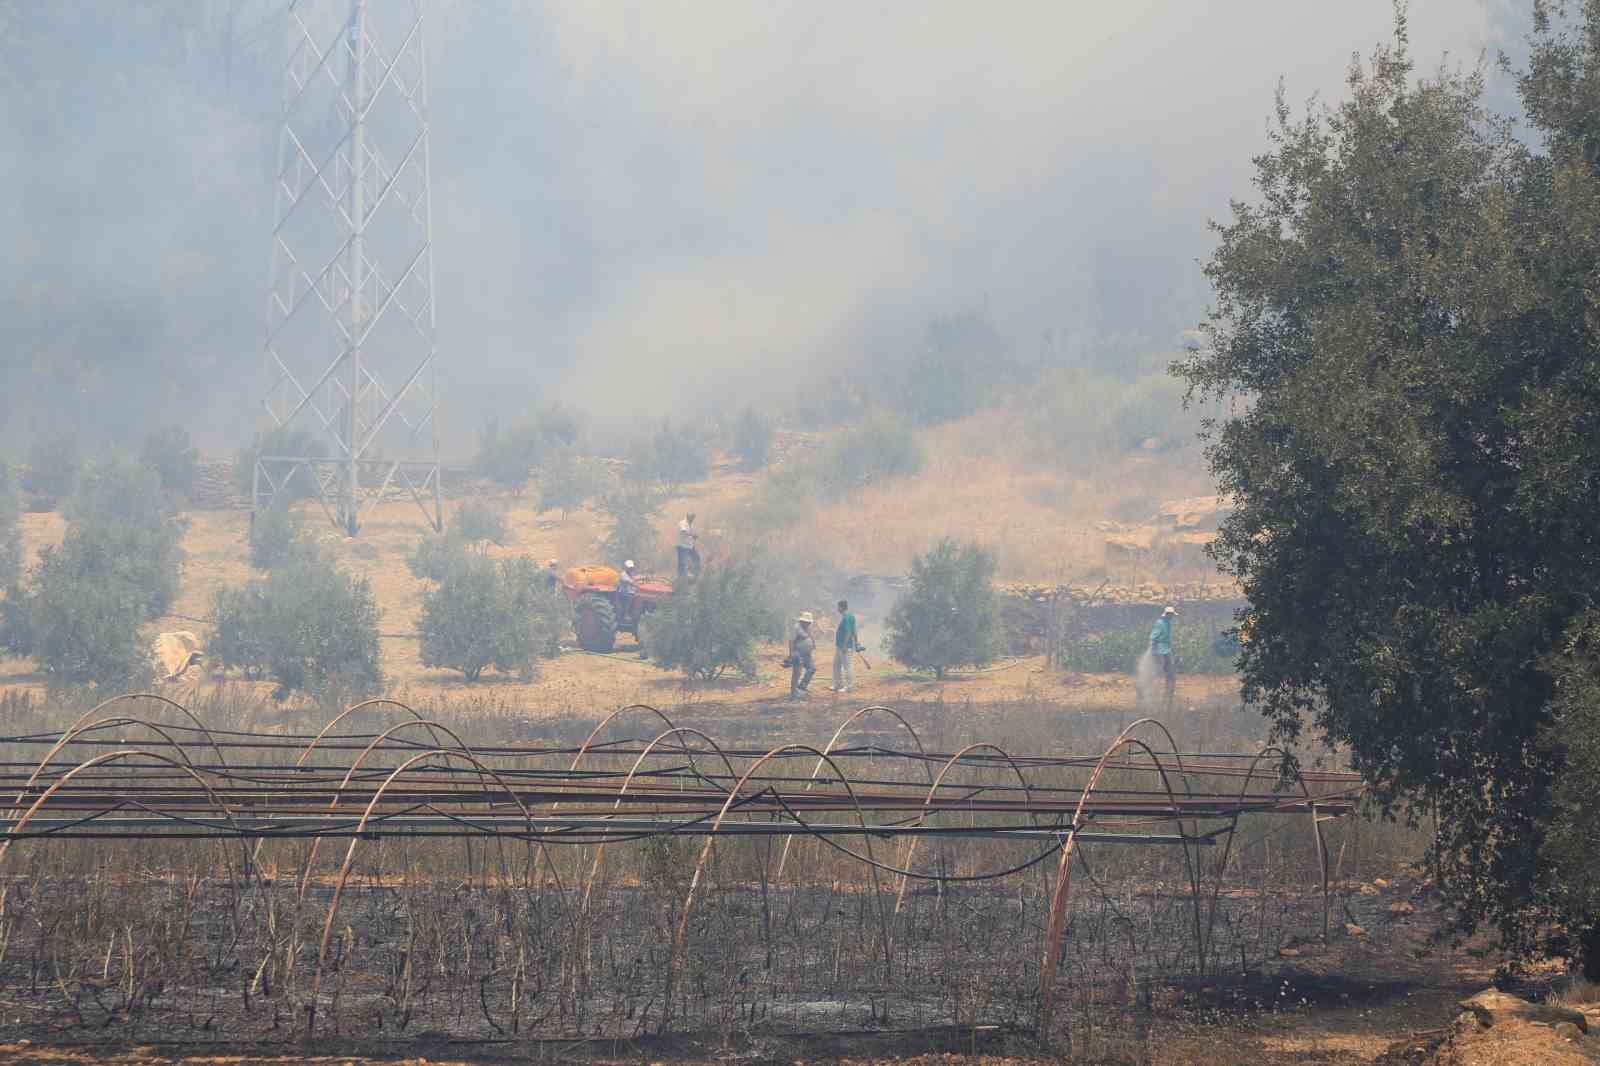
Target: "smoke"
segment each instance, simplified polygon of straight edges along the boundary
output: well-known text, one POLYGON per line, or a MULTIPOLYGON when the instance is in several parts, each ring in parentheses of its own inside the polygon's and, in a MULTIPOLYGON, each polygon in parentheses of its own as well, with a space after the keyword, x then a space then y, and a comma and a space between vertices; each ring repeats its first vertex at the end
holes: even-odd
POLYGON ((1137 705, 1144 706, 1152 704, 1160 693, 1157 687, 1157 666, 1154 653, 1148 646, 1139 657, 1135 665, 1134 676, 1137 705))
MULTIPOLYGON (((1094 354, 1173 334, 1202 316, 1208 292, 1195 263, 1213 243, 1205 226, 1247 188, 1280 75, 1291 101, 1338 96, 1347 59, 1389 38, 1390 0, 1243 0, 1229 5, 1019 3, 996 9, 963 2, 893 5, 624 2, 590 5, 514 0, 438 0, 429 7, 437 304, 447 443, 460 452, 485 412, 511 415, 561 399, 617 421, 755 403, 792 404, 843 367, 891 362, 924 347, 931 319, 981 309, 1014 347, 1094 354)), ((8 255, 0 268, 0 376, 9 436, 60 425, 122 438, 154 419, 178 418, 230 444, 250 425, 261 343, 284 8, 282 0, 98 0, 59 5, 0 0, 0 174, 9 193, 0 210, 8 255)), ((1514 46, 1527 14, 1508 0, 1416 0, 1409 13, 1411 49, 1425 71, 1445 50, 1471 64, 1485 48, 1514 46)))

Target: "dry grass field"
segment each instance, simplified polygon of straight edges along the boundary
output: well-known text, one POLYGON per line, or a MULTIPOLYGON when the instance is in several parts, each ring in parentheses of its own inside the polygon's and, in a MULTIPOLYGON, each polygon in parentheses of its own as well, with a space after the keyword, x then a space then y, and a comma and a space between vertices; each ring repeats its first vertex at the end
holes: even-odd
POLYGON ((817 508, 802 523, 777 538, 783 549, 805 559, 825 547, 838 557, 827 560, 841 569, 880 574, 903 573, 909 559, 941 534, 980 541, 995 553, 1001 581, 1097 583, 1108 576, 1119 582, 1185 582, 1212 575, 1213 569, 1198 551, 1131 557, 1108 550, 1107 523, 1141 522, 1151 517, 1162 502, 1214 492, 1197 445, 1172 453, 1121 452, 1105 446, 1064 455, 1038 449, 1028 434, 1019 432, 1017 414, 997 407, 921 433, 928 461, 917 476, 864 489, 846 501, 817 508))
MULTIPOLYGON (((975 539, 995 552, 1001 581, 1164 585, 1205 579, 1212 569, 1193 543, 1130 553, 1116 549, 1105 526, 1145 520, 1166 500, 1205 494, 1209 485, 1196 448, 1169 454, 1085 453, 1065 463, 1030 453, 1005 410, 990 410, 922 433, 927 465, 915 476, 864 488, 842 502, 817 505, 789 528, 759 535, 764 545, 800 566, 847 574, 897 575, 940 534, 975 539)), ((297 506, 307 528, 343 566, 370 579, 383 615, 385 670, 393 689, 421 699, 515 701, 543 709, 709 699, 760 700, 785 695, 777 647, 771 648, 759 679, 695 689, 639 660, 625 641, 614 656, 601 657, 573 651, 545 665, 532 683, 491 675, 471 686, 450 672, 423 669, 413 634, 425 587, 404 562, 426 530, 414 503, 398 500, 375 507, 358 539, 345 538, 310 501, 297 506)), ((905 698, 982 702, 1033 698, 1075 702, 1133 698, 1127 679, 1071 677, 1045 668, 1041 660, 1009 660, 979 674, 958 674, 941 684, 904 673, 869 647, 874 670, 857 670, 858 697, 877 700, 905 698)), ((202 628, 216 590, 249 581, 246 510, 190 511, 180 594, 163 628, 202 628)), ((539 514, 529 499, 476 482, 452 487, 451 508, 470 498, 504 509, 510 537, 489 553, 560 559, 566 564, 600 560, 608 518, 593 508, 539 514)), ((754 539, 744 514, 758 478, 723 460, 705 482, 686 485, 665 501, 658 523, 658 550, 645 566, 669 572, 675 522, 685 511, 696 511, 709 564, 734 542, 754 539)), ((22 516, 27 557, 61 538, 65 525, 55 512, 22 516)), ((0 662, 0 687, 42 688, 42 680, 25 661, 0 662)), ((1197 698, 1221 690, 1214 679, 1185 680, 1197 698)), ((828 615, 826 602, 793 604, 828 615)), ((826 676, 831 649, 819 656, 819 672, 826 676)))

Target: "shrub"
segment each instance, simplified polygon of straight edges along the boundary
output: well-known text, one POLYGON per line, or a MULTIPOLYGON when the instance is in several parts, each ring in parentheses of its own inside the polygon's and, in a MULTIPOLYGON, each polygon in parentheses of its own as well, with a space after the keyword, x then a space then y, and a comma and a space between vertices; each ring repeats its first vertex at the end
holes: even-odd
POLYGON ((115 459, 95 464, 82 478, 77 490, 62 508, 70 524, 55 564, 94 581, 127 585, 147 618, 165 613, 177 595, 182 561, 180 542, 183 526, 172 511, 154 471, 115 459))
POLYGON ((22 488, 30 496, 29 505, 32 510, 52 510, 74 490, 81 468, 82 461, 76 436, 71 434, 43 437, 35 437, 30 446, 26 459, 26 466, 21 480, 22 488))
POLYGON ((659 541, 654 522, 660 511, 662 503, 659 493, 651 485, 619 483, 608 489, 602 501, 602 507, 612 518, 612 526, 603 543, 607 557, 618 564, 629 558, 642 561, 655 554, 659 541))
POLYGON ((542 445, 547 449, 556 448, 580 449, 583 443, 585 426, 582 415, 557 403, 545 407, 536 414, 532 421, 542 445))
POLYGON ((918 473, 925 462, 925 454, 911 427, 890 413, 877 413, 832 438, 817 459, 819 476, 825 494, 836 498, 873 481, 918 473))
POLYGON ((935 424, 967 415, 989 400, 994 380, 1010 369, 1004 341, 986 316, 975 312, 938 317, 928 327, 926 350, 909 364, 899 396, 902 407, 918 424, 935 424))
POLYGON ((212 632, 206 646, 206 653, 213 664, 223 669, 240 669, 251 679, 261 676, 269 659, 264 644, 267 628, 265 624, 264 587, 259 581, 245 585, 218 589, 213 596, 211 612, 212 632))
POLYGON ((748 679, 756 675, 755 641, 758 636, 783 631, 781 613, 775 606, 765 563, 757 557, 730 560, 704 573, 692 583, 680 583, 673 596, 649 616, 647 652, 656 665, 664 669, 678 669, 694 679, 713 680, 733 669, 748 679))
POLYGON ((1002 642, 998 605, 993 585, 995 562, 991 554, 974 544, 961 545, 947 537, 926 554, 913 559, 909 590, 897 601, 889 614, 887 642, 891 657, 914 670, 931 671, 941 680, 950 667, 987 665, 997 657, 1002 642))
POLYGON ((377 628, 380 614, 368 579, 346 575, 319 551, 294 552, 287 562, 238 592, 221 594, 213 600, 213 620, 219 631, 227 627, 226 652, 228 662, 277 681, 276 699, 294 691, 320 692, 334 687, 359 693, 376 689, 382 682, 380 641, 377 628))
POLYGON ((746 407, 739 417, 734 428, 732 450, 740 459, 745 469, 754 470, 764 467, 768 461, 773 435, 771 420, 751 407, 746 407))
POLYGON ((629 449, 626 476, 635 481, 658 480, 674 490, 686 482, 703 480, 710 472, 710 445, 705 435, 690 425, 674 426, 666 419, 650 438, 637 438, 629 449))
POLYGON ((505 427, 496 415, 487 416, 479 432, 478 452, 474 465, 481 475, 508 489, 520 494, 536 469, 554 452, 562 450, 578 451, 583 437, 583 424, 576 413, 556 405, 544 409, 517 425, 505 427))
POLYGON ((193 489, 199 470, 199 452, 193 445, 187 432, 182 426, 173 425, 152 431, 144 437, 140 453, 140 462, 156 471, 164 490, 185 498, 193 489))
POLYGON ((20 657, 32 657, 35 653, 33 588, 14 581, 6 589, 5 599, 0 600, 0 645, 13 655, 20 657))
POLYGON ((826 497, 818 464, 814 461, 791 460, 771 470, 757 482, 748 504, 747 517, 752 528, 757 531, 782 528, 800 520, 815 506, 815 500, 826 497))
POLYGON ((23 555, 23 545, 19 526, 20 508, 10 468, 7 464, 0 462, 0 586, 9 586, 15 583, 20 573, 23 555))
POLYGON ((63 508, 70 524, 61 545, 43 551, 27 588, 12 584, 3 611, 3 641, 14 653, 33 656, 53 683, 93 683, 102 687, 131 685, 149 676, 149 655, 138 630, 142 623, 166 610, 176 595, 182 556, 179 541, 182 527, 169 510, 155 471, 112 460, 93 467, 63 508))
POLYGON ((448 530, 441 534, 429 534, 419 541, 416 547, 406 560, 409 571, 417 578, 437 582, 443 581, 449 572, 466 561, 469 554, 466 543, 457 530, 448 530))
MULTIPOLYGON (((234 471, 236 492, 249 499, 254 493, 256 465, 262 457, 323 458, 327 453, 326 445, 310 431, 285 427, 277 427, 263 434, 259 434, 236 455, 234 471)), ((297 468, 295 463, 280 460, 263 463, 264 471, 271 482, 264 480, 260 487, 263 494, 271 494, 274 502, 286 504, 315 495, 315 486, 308 470, 297 468), (275 484, 279 491, 272 491, 275 484)))
MULTIPOLYGON (((1069 671, 1085 673, 1133 673, 1138 661, 1149 645, 1149 625, 1143 625, 1089 636, 1067 645, 1061 650, 1058 661, 1060 666, 1069 671)), ((1173 629, 1173 652, 1176 665, 1181 672, 1225 675, 1235 672, 1238 643, 1231 631, 1202 623, 1184 622, 1180 619, 1173 629)))
POLYGON ((100 688, 131 688, 150 677, 150 654, 139 632, 148 606, 135 587, 124 582, 110 581, 82 566, 69 548, 43 550, 32 590, 25 598, 26 634, 21 641, 53 684, 94 684, 100 688))
POLYGON ((580 507, 596 494, 601 484, 599 471, 594 463, 577 454, 575 448, 563 447, 552 450, 541 469, 538 482, 540 511, 559 510, 564 521, 570 510, 580 507))
POLYGON ((489 416, 480 429, 477 454, 473 466, 483 476, 503 487, 519 494, 528 481, 538 457, 538 434, 529 427, 504 428, 497 417, 489 416))
POLYGON ((274 502, 254 515, 249 530, 250 563, 258 569, 269 570, 285 561, 298 549, 304 545, 302 524, 286 504, 274 502))
POLYGON ((502 545, 506 543, 508 534, 504 513, 500 510, 475 501, 469 501, 458 508, 455 517, 455 528, 462 539, 469 543, 484 545, 491 543, 502 545))
POLYGON ((469 681, 476 681, 488 666, 500 672, 530 676, 537 658, 556 656, 567 613, 558 593, 547 590, 541 571, 531 560, 522 558, 498 561, 473 556, 447 572, 442 581, 424 595, 420 623, 422 665, 459 670, 469 681))

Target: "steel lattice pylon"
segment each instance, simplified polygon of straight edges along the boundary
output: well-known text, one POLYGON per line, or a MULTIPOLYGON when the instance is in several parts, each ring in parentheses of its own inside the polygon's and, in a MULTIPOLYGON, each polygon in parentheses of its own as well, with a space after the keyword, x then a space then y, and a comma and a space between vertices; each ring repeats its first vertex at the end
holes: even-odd
POLYGON ((263 403, 273 434, 257 460, 253 480, 253 514, 277 498, 313 494, 334 522, 354 536, 372 503, 392 493, 409 494, 435 529, 442 528, 426 59, 421 0, 293 0, 288 7, 289 45, 277 171, 265 348, 267 378, 263 403))

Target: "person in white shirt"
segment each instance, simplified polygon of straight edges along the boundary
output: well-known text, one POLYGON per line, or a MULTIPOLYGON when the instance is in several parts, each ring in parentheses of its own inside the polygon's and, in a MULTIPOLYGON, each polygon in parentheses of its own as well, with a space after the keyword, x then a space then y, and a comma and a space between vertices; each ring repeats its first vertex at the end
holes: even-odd
POLYGON ((626 619, 633 600, 637 592, 638 578, 635 562, 631 559, 625 561, 623 568, 618 574, 618 581, 614 596, 618 617, 626 619))
POLYGON ((695 513, 688 513, 678 526, 677 559, 677 576, 681 579, 686 576, 698 578, 701 567, 701 560, 696 546, 697 534, 694 525, 696 517, 695 513))

